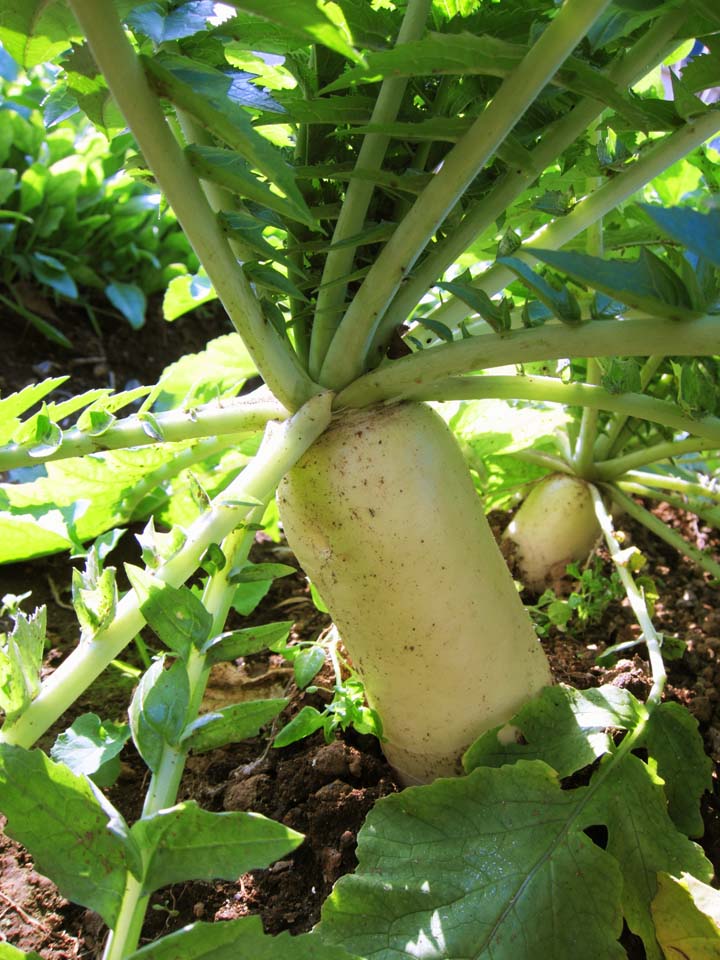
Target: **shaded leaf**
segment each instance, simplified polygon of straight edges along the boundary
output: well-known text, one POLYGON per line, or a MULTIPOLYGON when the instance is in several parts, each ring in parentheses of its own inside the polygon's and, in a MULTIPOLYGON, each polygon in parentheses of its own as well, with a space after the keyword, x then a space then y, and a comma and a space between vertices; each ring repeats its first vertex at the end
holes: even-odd
POLYGON ((253 174, 247 163, 232 150, 210 147, 191 146, 186 149, 187 157, 200 177, 216 183, 230 190, 239 196, 255 201, 285 217, 314 226, 315 221, 310 212, 272 191, 268 185, 253 174))
POLYGON ((114 281, 105 287, 106 295, 115 308, 122 314, 134 330, 140 329, 145 323, 147 302, 144 292, 137 284, 114 281))
POLYGON ((653 204, 639 204, 638 206, 657 224, 664 233, 683 244, 687 248, 714 264, 716 267, 720 267, 720 210, 714 209, 706 213, 702 213, 689 207, 665 207, 653 204))
POLYGON ((670 816, 679 830, 688 835, 695 837, 702 836, 704 826, 699 807, 700 798, 705 790, 711 790, 712 762, 705 752, 697 721, 684 707, 674 702, 664 702, 653 710, 643 739, 650 754, 657 764, 657 772, 664 782, 670 816))
POLYGON ((510 960, 551 957, 555 960, 621 960, 626 954, 617 942, 622 926, 620 871, 613 858, 592 843, 577 823, 578 801, 585 791, 561 791, 553 770, 535 760, 500 769, 481 768, 464 778, 439 780, 427 787, 411 788, 376 803, 358 836, 358 867, 355 875, 342 877, 324 905, 320 931, 325 940, 343 945, 369 960, 395 960, 397 956, 510 960))
POLYGON ((539 695, 521 709, 511 722, 522 733, 523 743, 512 740, 507 744, 498 740, 499 727, 485 733, 468 750, 463 759, 464 769, 469 772, 481 766, 498 767, 519 759, 541 759, 553 767, 561 777, 569 776, 608 752, 612 746, 611 729, 633 730, 646 714, 643 705, 626 690, 610 685, 582 691, 563 685, 544 688, 539 695))
POLYGON ((0 747, 0 808, 9 820, 5 831, 30 851, 39 871, 52 879, 66 897, 94 910, 112 927, 117 917, 124 889, 127 868, 138 874, 139 852, 128 835, 125 823, 117 812, 87 778, 73 774, 65 765, 54 763, 39 750, 30 751, 3 743, 0 747))
POLYGON ((671 319, 692 319, 701 316, 702 312, 694 309, 685 286, 669 265, 646 249, 642 249, 638 261, 614 260, 610 261, 580 253, 529 248, 527 252, 554 268, 567 274, 580 283, 584 283, 611 296, 630 306, 646 310, 671 319))
POLYGON ((285 29, 302 35, 313 42, 321 44, 353 61, 357 62, 361 57, 352 45, 352 35, 342 10, 338 4, 316 0, 295 0, 290 4, 282 0, 232 0, 232 5, 238 9, 270 21, 285 29))
MULTIPOLYGON (((523 261, 515 257, 500 257, 497 262, 506 266, 520 277, 523 282, 537 297, 558 319, 571 325, 575 325, 582 322, 580 307, 576 297, 565 287, 559 290, 552 286, 543 278, 536 273, 523 261)), ((532 252, 537 255, 537 251, 532 252)))

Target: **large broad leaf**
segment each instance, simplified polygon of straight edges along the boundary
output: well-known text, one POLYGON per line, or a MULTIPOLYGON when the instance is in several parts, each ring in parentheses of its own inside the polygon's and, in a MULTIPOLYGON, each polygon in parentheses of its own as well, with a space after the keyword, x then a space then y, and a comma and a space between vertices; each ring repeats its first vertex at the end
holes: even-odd
POLYGON ((145 854, 147 866, 143 882, 144 893, 149 893, 168 884, 201 879, 236 879, 249 870, 263 868, 294 850, 304 839, 303 835, 281 824, 255 813, 215 813, 203 810, 193 801, 187 801, 143 819, 133 825, 131 832, 145 854))
POLYGON ((255 915, 231 921, 215 923, 196 923, 161 939, 130 955, 129 960, 235 960, 246 957, 255 960, 358 960, 341 947, 324 944, 315 932, 294 936, 285 932, 275 936, 269 936, 264 933, 261 919, 255 915))
POLYGON ((644 738, 644 743, 657 764, 658 773, 664 781, 669 814, 678 829, 690 836, 697 837, 702 836, 704 824, 699 805, 700 798, 705 791, 712 789, 712 760, 706 755, 697 720, 677 702, 667 702, 659 705, 652 713, 644 738))
POLYGON ((575 280, 602 292, 629 306, 672 319, 681 320, 699 318, 705 311, 693 307, 687 287, 669 265, 646 249, 641 252, 639 259, 635 261, 615 260, 610 261, 580 253, 532 248, 527 248, 527 252, 552 267, 567 274, 575 280))
POLYGON ((556 960, 620 960, 625 954, 617 942, 622 926, 620 867, 584 834, 578 818, 578 795, 560 790, 555 773, 542 762, 525 762, 500 769, 479 769, 466 778, 438 781, 430 787, 413 788, 378 802, 359 834, 357 874, 342 878, 324 906, 321 935, 371 960, 406 958, 525 960, 547 957, 556 960))
MULTIPOLYGON (((508 743, 508 730, 489 732, 468 751, 464 763, 473 771, 463 780, 443 780, 379 801, 359 835, 357 875, 341 879, 323 911, 322 934, 371 960, 404 957, 462 958, 505 960, 625 957, 616 940, 624 920, 643 940, 648 960, 662 960, 652 913, 658 873, 687 874, 707 883, 713 870, 700 849, 676 829, 669 816, 665 785, 654 771, 660 764, 669 782, 687 776, 694 752, 693 735, 685 724, 674 724, 672 754, 680 750, 690 759, 656 759, 653 744, 663 733, 663 723, 649 736, 653 715, 628 692, 609 687, 583 692, 555 686, 527 704, 511 722, 519 742, 508 743), (561 790, 558 773, 544 762, 549 759, 567 777, 595 762, 601 758, 587 786, 561 790), (616 746, 607 729, 623 730, 649 752, 648 763, 616 746), (607 838, 602 848, 591 843, 586 831, 603 827, 607 838)), ((697 784, 690 789, 697 806, 697 784)))
POLYGON ((480 766, 500 766, 521 759, 541 759, 549 764, 563 777, 569 777, 613 748, 609 730, 631 730, 648 717, 640 743, 648 750, 663 780, 669 815, 679 830, 691 836, 702 835, 703 823, 700 813, 700 799, 704 791, 711 788, 712 761, 706 756, 696 719, 678 703, 662 703, 648 715, 644 706, 626 690, 609 685, 581 692, 562 684, 545 689, 514 716, 511 724, 522 732, 522 742, 498 736, 499 728, 488 731, 469 748, 463 759, 465 770, 470 771, 480 766))
POLYGON ((341 879, 325 906, 320 931, 331 942, 339 943, 371 960, 395 960, 400 957, 432 957, 441 960, 470 957, 474 960, 532 960, 540 956, 561 960, 624 958, 625 953, 618 941, 624 915, 632 929, 642 935, 650 958, 659 956, 649 907, 657 889, 656 872, 684 870, 707 881, 713 872, 699 848, 675 831, 666 813, 663 791, 646 764, 631 755, 618 762, 609 757, 587 787, 562 791, 555 772, 541 761, 523 761, 499 769, 478 768, 466 778, 440 781, 381 800, 370 814, 359 836, 357 874, 341 879), (609 836, 607 851, 592 843, 585 830, 604 824, 609 836))
POLYGON ((38 870, 52 879, 66 897, 98 912, 108 925, 113 925, 120 906, 128 868, 139 876, 139 854, 120 815, 87 778, 75 774, 62 764, 53 763, 39 750, 28 751, 18 747, 0 743, 0 809, 8 818, 7 833, 26 847, 34 857, 38 870))

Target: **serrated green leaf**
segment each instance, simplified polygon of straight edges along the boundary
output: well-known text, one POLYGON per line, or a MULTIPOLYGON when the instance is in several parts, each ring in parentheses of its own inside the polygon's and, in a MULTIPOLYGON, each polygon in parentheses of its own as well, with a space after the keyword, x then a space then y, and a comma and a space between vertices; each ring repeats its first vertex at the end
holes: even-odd
POLYGON ((6 722, 11 723, 24 712, 40 690, 40 673, 42 667, 46 634, 46 609, 43 605, 30 616, 19 610, 14 616, 14 625, 10 634, 0 634, 0 705, 6 716, 6 722))
POLYGON ((261 919, 257 915, 219 923, 195 923, 150 944, 129 956, 129 960, 234 960, 246 955, 254 960, 360 960, 339 947, 328 945, 314 932, 292 936, 286 932, 271 937, 264 933, 261 919))
POLYGON ((183 445, 169 443, 161 446, 104 452, 84 457, 48 462, 45 467, 46 475, 30 482, 18 484, 0 484, 0 494, 6 498, 6 513, 0 516, 0 562, 11 562, 63 549, 72 544, 89 539, 127 520, 137 505, 133 498, 133 489, 138 482, 145 483, 153 471, 172 460, 183 445))
POLYGON ((242 249, 238 252, 242 260, 248 261, 252 260, 269 261, 283 265, 289 270, 298 274, 302 275, 302 271, 296 267, 283 255, 282 251, 265 240, 262 233, 263 227, 255 218, 244 214, 232 213, 219 213, 219 219, 222 227, 242 249))
POLYGON ((70 47, 72 41, 81 35, 72 13, 65 4, 43 0, 5 0, 0 21, 0 40, 13 59, 27 68, 33 67, 52 60, 70 47))
POLYGON ((232 705, 201 716, 186 728, 183 737, 183 748, 199 753, 253 737, 282 711, 288 702, 284 697, 275 699, 251 700, 232 705))
POLYGON ((243 270, 249 281, 254 284, 272 292, 287 297, 307 302, 307 299, 300 289, 286 276, 273 268, 255 263, 244 263, 243 270))
MULTIPOLYGON (((485 75, 505 78, 514 70, 527 54, 529 48, 522 44, 508 42, 493 36, 461 32, 445 34, 429 32, 423 39, 402 44, 390 49, 366 54, 365 65, 352 68, 321 90, 321 94, 334 92, 356 83, 371 82, 390 76, 485 75)), ((607 77, 577 57, 569 57, 553 78, 552 83, 564 87, 577 94, 599 100, 622 114, 642 129, 649 120, 642 101, 632 101, 607 77)))
POLYGON ((203 810, 193 801, 187 801, 142 819, 131 827, 131 833, 145 853, 148 865, 143 881, 143 892, 148 894, 163 886, 192 880, 235 879, 250 870, 264 868, 293 850, 304 840, 303 835, 256 813, 231 812, 217 813, 203 810))
POLYGON ((668 817, 661 783, 637 756, 607 756, 587 787, 561 791, 553 770, 540 761, 523 761, 497 769, 482 767, 461 780, 443 780, 381 800, 368 817, 359 837, 357 874, 342 878, 325 904, 320 930, 325 939, 345 945, 370 960, 389 960, 399 955, 508 960, 596 958, 602 960, 626 956, 618 941, 624 915, 631 929, 642 936, 649 960, 659 957, 649 908, 657 887, 657 871, 687 871, 706 881, 713 873, 701 850, 676 831, 668 817), (607 849, 592 844, 584 831, 599 824, 608 827, 607 849))
POLYGON ((292 621, 284 621, 245 628, 220 635, 207 643, 203 648, 207 663, 211 664, 219 662, 232 660, 260 652, 276 644, 280 644, 286 641, 293 623, 292 621))
POLYGON ((212 618, 198 597, 187 587, 174 587, 159 580, 151 574, 136 567, 127 565, 126 570, 131 583, 138 596, 143 617, 165 645, 183 658, 187 658, 192 647, 201 648, 208 638, 212 627, 212 618))
MULTIPOLYGON (((582 322, 580 307, 576 297, 565 287, 559 290, 552 286, 532 269, 528 264, 516 257, 501 257, 496 261, 512 270, 535 295, 558 319, 571 325, 576 325, 582 322)), ((532 251, 536 256, 538 251, 532 251)))
POLYGON ((608 827, 607 852, 617 860, 623 873, 623 907, 626 921, 633 932, 642 938, 648 960, 661 960, 661 952, 657 943, 650 907, 657 891, 657 874, 662 871, 678 874, 685 871, 708 883, 713 874, 713 867, 705 858, 701 849, 676 830, 668 815, 665 795, 662 784, 639 758, 630 753, 615 768, 614 775, 603 779, 604 767, 612 758, 606 757, 590 785, 598 785, 583 813, 585 826, 602 823, 608 827))
POLYGON ((711 789, 712 761, 705 753, 703 742, 698 730, 697 720, 680 704, 673 702, 665 702, 656 707, 651 714, 643 740, 651 756, 657 764, 657 772, 664 782, 669 814, 678 829, 689 836, 696 837, 703 835, 704 826, 699 807, 700 798, 705 790, 711 789))
POLYGON ((16 393, 12 393, 0 400, 0 442, 6 443, 18 428, 18 417, 33 406, 66 381, 69 377, 52 377, 48 380, 44 380, 40 383, 33 383, 16 393))
POLYGON ((293 210, 293 218, 312 225, 314 221, 295 182, 293 171, 276 148, 253 128, 250 118, 245 110, 227 97, 228 78, 224 74, 204 65, 176 57, 144 58, 145 67, 157 92, 191 114, 231 148, 233 154, 264 175, 285 195, 285 208, 293 210))
POLYGON ((608 358, 599 361, 602 372, 601 384, 610 394, 621 394, 631 392, 642 392, 641 371, 640 364, 633 358, 608 358))
POLYGON ((510 328, 510 310, 507 301, 496 303, 482 290, 472 287, 470 283, 455 281, 449 281, 436 284, 440 289, 446 290, 464 302, 494 329, 498 334, 510 328))
POLYGON ((97 912, 109 926, 113 926, 119 910, 128 869, 138 870, 139 854, 120 815, 87 778, 74 774, 64 765, 55 763, 38 750, 29 751, 3 743, 0 748, 0 808, 9 820, 5 831, 31 852, 38 870, 53 880, 65 896, 97 912))
POLYGON ((118 595, 114 568, 110 567, 92 576, 84 575, 75 568, 72 572, 72 591, 73 605, 84 636, 89 638, 108 625, 115 616, 118 595))
POLYGON ((158 4, 146 4, 128 14, 127 23, 132 29, 143 34, 153 40, 156 45, 185 39, 205 30, 217 19, 217 4, 212 0, 192 0, 183 4, 166 14, 158 4))
POLYGON ((218 184, 233 192, 239 197, 255 201, 286 218, 313 226, 317 225, 311 213, 270 189, 269 185, 257 177, 246 162, 235 151, 216 147, 190 146, 185 150, 191 164, 200 177, 218 184))

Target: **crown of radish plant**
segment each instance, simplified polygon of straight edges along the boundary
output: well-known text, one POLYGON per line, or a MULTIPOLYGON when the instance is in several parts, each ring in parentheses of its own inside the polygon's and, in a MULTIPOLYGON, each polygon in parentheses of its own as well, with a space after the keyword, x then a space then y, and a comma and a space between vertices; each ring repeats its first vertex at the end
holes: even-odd
MULTIPOLYGON (((173 282, 166 298, 171 316, 216 293, 237 331, 169 368, 157 386, 119 394, 99 389, 62 402, 45 400, 62 377, 0 399, 2 469, 44 465, 35 480, 2 486, 3 561, 71 548, 87 557, 72 581, 81 642, 54 673, 40 684, 45 615, 26 616, 9 597, 14 624, 0 651, 0 782, 9 828, 69 896, 98 911, 111 929, 104 958, 237 955, 340 957, 622 957, 622 921, 642 939, 648 958, 669 957, 686 936, 717 940, 708 861, 687 837, 701 834, 698 800, 710 777, 695 723, 679 706, 661 701, 666 671, 633 557, 614 537, 609 499, 663 535, 718 579, 718 562, 685 544, 628 495, 669 495, 712 519, 719 494, 709 479, 720 442, 717 383, 720 214, 698 208, 719 186, 706 143, 720 128, 720 112, 698 95, 718 82, 718 14, 708 1, 567 0, 562 4, 459 0, 134 3, 129 0, 1 0, 0 40, 24 65, 60 61, 47 112, 78 108, 104 130, 127 122, 139 148, 134 167, 155 179, 177 216, 205 271, 173 282), (291 851, 301 837, 253 815, 211 814, 176 800, 186 755, 252 735, 281 712, 285 700, 260 701, 199 714, 211 664, 269 646, 287 651, 288 624, 226 633, 224 623, 242 585, 266 582, 281 571, 248 565, 248 547, 275 491, 287 537, 329 608, 367 693, 369 710, 346 690, 347 714, 301 716, 285 738, 351 721, 382 734, 385 754, 408 785, 460 773, 379 803, 360 838, 358 872, 337 884, 317 929, 303 937, 267 939, 253 919, 190 927, 136 950, 150 892, 188 878, 233 877, 291 851), (515 522, 519 559, 541 553, 547 566, 580 557, 602 531, 646 643, 654 684, 645 705, 613 687, 583 693, 549 685, 548 663, 492 537, 459 446, 425 400, 509 400, 563 404, 581 412, 553 443, 526 450, 500 438, 490 450, 517 454, 515 479, 558 473, 535 486, 515 522), (129 732, 152 775, 141 818, 130 828, 86 775, 103 782, 128 732, 96 717, 84 718, 55 743, 54 762, 30 748, 147 624, 168 650, 144 672, 129 706, 129 732), (141 540, 144 566, 127 568, 132 589, 121 597, 106 558, 120 522, 151 516, 141 540), (687 156, 697 172, 691 204, 635 203, 633 197, 687 156), (533 503, 570 515, 574 499, 585 527, 574 542, 533 545, 533 503), (665 60, 683 59, 698 42, 701 52, 671 79, 672 100, 644 80, 665 60), (558 781, 595 762, 588 785, 561 791, 558 781), (257 369, 269 389, 237 399, 242 382, 257 369), (584 831, 605 826, 608 843, 596 846, 584 831), (182 586, 199 570, 203 590, 182 586), (514 375, 481 371, 522 364, 514 375), (139 414, 116 415, 140 399, 139 414), (77 741, 95 746, 81 761, 77 741)), ((308 683, 319 659, 312 647, 294 655, 298 683, 308 683)), ((494 463, 470 437, 466 451, 480 476, 494 463)), ((455 429, 477 411, 461 405, 455 429)))

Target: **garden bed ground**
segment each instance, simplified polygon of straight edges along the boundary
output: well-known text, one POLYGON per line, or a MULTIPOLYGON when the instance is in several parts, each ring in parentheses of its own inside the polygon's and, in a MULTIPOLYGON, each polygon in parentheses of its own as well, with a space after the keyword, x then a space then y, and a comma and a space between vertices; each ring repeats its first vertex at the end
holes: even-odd
MULTIPOLYGON (((306 834, 306 840, 295 853, 270 868, 245 875, 235 883, 187 883, 155 894, 143 938, 153 939, 197 919, 228 919, 259 912, 269 933, 306 931, 317 921, 321 904, 337 878, 355 867, 355 836, 375 800, 398 789, 374 739, 351 734, 326 745, 321 734, 282 750, 270 749, 268 735, 190 759, 180 795, 213 810, 256 810, 306 834)), ((3 395, 43 376, 72 372, 72 390, 107 384, 120 389, 133 379, 151 383, 164 365, 186 351, 199 350, 207 339, 227 330, 224 320, 210 312, 201 317, 190 316, 168 328, 154 315, 140 334, 119 325, 101 341, 95 338, 82 315, 66 318, 76 350, 72 357, 6 318, 0 322, 0 349, 6 359, 0 380, 3 395)), ((648 558, 649 568, 661 588, 656 619, 660 631, 686 640, 686 654, 669 665, 668 696, 684 703, 697 718, 709 753, 717 765, 720 760, 720 617, 716 591, 702 574, 664 545, 647 537, 643 528, 623 523, 623 527, 648 558)), ((65 901, 52 884, 34 871, 31 857, 7 837, 0 836, 0 939, 26 950, 37 950, 45 960, 99 956, 105 931, 97 917, 65 901)), ((553 632, 545 641, 556 681, 583 687, 609 682, 628 687, 642 699, 650 688, 642 653, 605 670, 596 666, 595 658, 606 646, 634 638, 638 629, 626 604, 613 601, 600 623, 584 630, 582 636, 553 632)), ((33 591, 33 603, 47 603, 51 643, 46 668, 52 670, 76 641, 76 624, 69 602, 69 576, 66 557, 44 559, 0 569, 0 595, 33 591)), ((309 703, 319 706, 323 693, 303 694, 293 685, 291 669, 276 657, 258 656, 215 670, 208 693, 214 706, 246 697, 288 696, 291 702, 281 721, 309 703)), ((312 605, 305 579, 300 574, 277 581, 249 622, 295 619, 295 636, 313 640, 328 622, 312 605)), ((105 718, 123 720, 133 681, 113 670, 88 690, 76 712, 95 711, 105 718)), ((108 795, 130 821, 140 813, 146 770, 131 748, 125 748, 121 777, 108 795)), ((660 505, 655 511, 697 545, 720 553, 720 538, 689 516, 660 505)), ((720 796, 717 789, 704 797, 705 851, 716 867, 720 864, 720 796)), ((287 550, 260 537, 253 559, 289 562, 287 550)), ((643 957, 642 948, 626 939, 633 960, 643 957)), ((493 519, 499 531, 507 519, 497 515, 493 519)), ((114 557, 116 566, 132 556, 114 557)), ((123 550, 133 549, 128 536, 123 550)))

